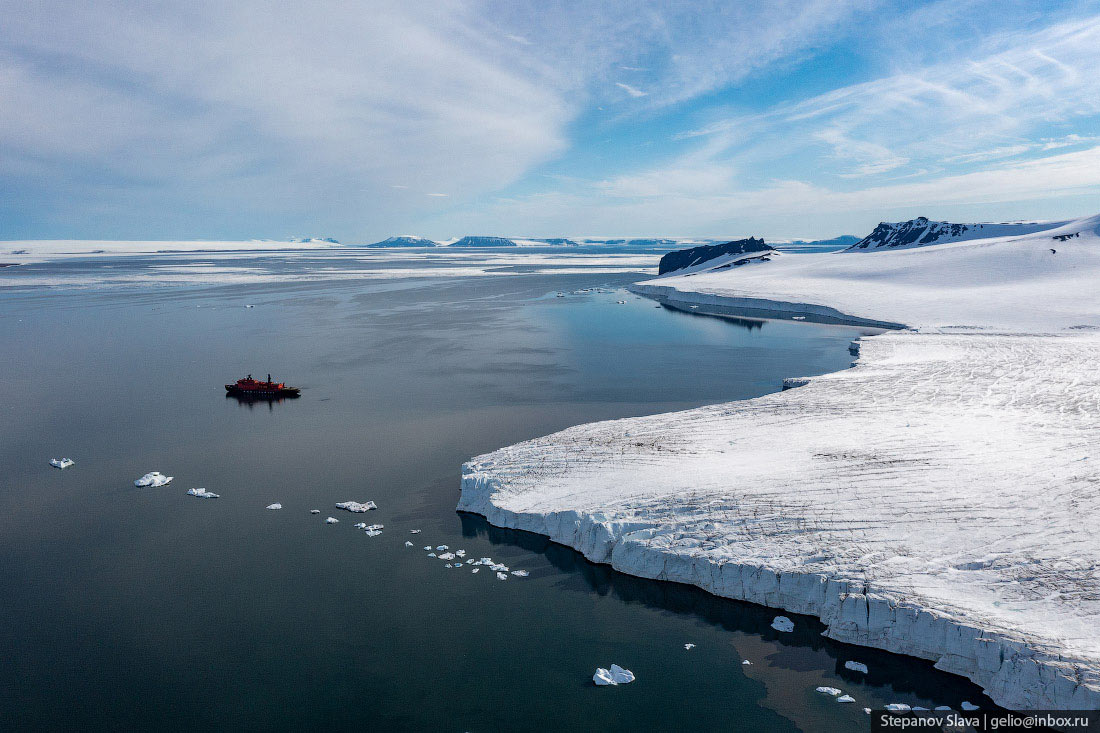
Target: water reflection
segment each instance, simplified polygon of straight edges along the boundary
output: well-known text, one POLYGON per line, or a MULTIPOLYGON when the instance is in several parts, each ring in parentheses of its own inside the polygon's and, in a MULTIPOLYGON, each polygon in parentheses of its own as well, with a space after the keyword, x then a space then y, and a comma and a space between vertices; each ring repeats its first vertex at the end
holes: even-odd
POLYGON ((997 707, 977 686, 962 678, 935 670, 932 662, 842 643, 823 636, 826 626, 814 617, 783 613, 796 619, 795 631, 781 634, 770 627, 777 611, 757 604, 718 597, 692 585, 641 578, 616 571, 608 565, 590 562, 578 552, 538 534, 493 526, 483 516, 460 512, 463 537, 489 540, 490 544, 514 546, 544 556, 555 569, 583 581, 584 590, 611 597, 627 604, 639 604, 673 614, 691 616, 727 631, 752 635, 779 649, 767 658, 772 667, 794 670, 806 670, 806 649, 826 654, 833 662, 832 673, 849 682, 876 686, 891 694, 908 694, 958 707, 963 700, 970 700, 989 710, 997 707), (861 674, 845 669, 844 660, 860 659, 869 665, 869 673, 861 674))

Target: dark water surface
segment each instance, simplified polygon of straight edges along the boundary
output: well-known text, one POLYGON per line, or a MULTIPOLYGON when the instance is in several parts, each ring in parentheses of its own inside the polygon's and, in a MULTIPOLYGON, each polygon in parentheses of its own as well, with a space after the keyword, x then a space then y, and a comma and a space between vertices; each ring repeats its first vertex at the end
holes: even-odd
MULTIPOLYGON (((115 258, 44 264, 2 277, 30 285, 0 290, 0 729, 361 729, 427 731, 593 730, 867 730, 864 706, 985 702, 975 687, 921 662, 823 640, 819 623, 797 616, 795 633, 779 634, 768 627, 775 611, 706 595, 694 588, 626 577, 534 535, 490 527, 480 518, 455 513, 461 463, 473 455, 582 422, 678 409, 775 391, 783 378, 847 367, 853 328, 712 318, 662 308, 617 289, 643 276, 622 266, 497 265, 495 274, 324 280, 294 275, 363 265, 336 253, 303 257, 180 256, 181 265, 230 269, 186 285, 157 279, 158 260, 115 258), (304 389, 299 400, 248 405, 226 397, 221 385, 242 375, 270 373, 304 389), (499 582, 489 570, 447 569, 420 548, 444 544, 530 571, 530 577, 499 582), (614 662, 634 670, 639 681, 619 688, 595 688, 590 675, 614 662), (131 482, 152 469, 176 477, 168 487, 138 489, 131 482), (355 516, 332 506, 347 499, 376 501, 380 510, 355 516), (813 689, 827 683, 855 696, 856 705, 841 705, 813 689), (374 539, 352 526, 358 520, 386 525, 374 539), (872 667, 866 679, 842 669, 850 658, 872 667), (220 493, 216 501, 186 496, 191 486, 220 493), (64 455, 77 466, 60 472, 46 462, 64 455), (33 285, 56 275, 63 288, 33 285), (607 292, 573 293, 597 285, 607 292)), ((466 261, 415 263, 372 258, 368 269, 465 266, 466 261)))

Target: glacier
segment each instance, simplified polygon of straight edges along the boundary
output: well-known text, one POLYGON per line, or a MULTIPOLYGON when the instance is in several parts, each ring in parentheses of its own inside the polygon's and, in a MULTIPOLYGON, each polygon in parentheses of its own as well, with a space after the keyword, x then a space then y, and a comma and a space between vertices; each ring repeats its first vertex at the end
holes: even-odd
POLYGON ((458 509, 483 515, 494 525, 536 532, 630 575, 693 584, 717 595, 820 618, 830 638, 921 658, 978 683, 997 704, 1013 709, 1098 709, 1100 703, 1100 539, 1092 526, 1100 511, 1100 374, 1100 215, 1021 234, 863 253, 782 254, 732 267, 663 277, 633 285, 632 290, 675 306, 759 308, 783 319, 796 315, 906 326, 858 340, 852 369, 798 380, 799 387, 753 399, 671 413, 582 425, 475 457, 464 465, 458 509))

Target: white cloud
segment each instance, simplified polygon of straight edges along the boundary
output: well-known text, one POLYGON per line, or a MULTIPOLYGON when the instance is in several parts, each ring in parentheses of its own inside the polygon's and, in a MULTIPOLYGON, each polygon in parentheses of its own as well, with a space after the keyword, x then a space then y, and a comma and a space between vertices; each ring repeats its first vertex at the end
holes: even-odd
POLYGON ((635 98, 647 96, 647 93, 627 84, 620 82, 616 82, 615 85, 625 91, 630 96, 635 98))

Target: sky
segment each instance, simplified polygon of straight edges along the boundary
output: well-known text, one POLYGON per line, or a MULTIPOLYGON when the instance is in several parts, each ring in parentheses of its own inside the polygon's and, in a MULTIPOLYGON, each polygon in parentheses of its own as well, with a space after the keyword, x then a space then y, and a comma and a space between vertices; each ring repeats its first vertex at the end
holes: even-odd
POLYGON ((920 216, 961 222, 1070 218, 1100 211, 1100 2, 813 0, 655 2, 606 0, 383 0, 324 2, 167 0, 159 3, 0 0, 0 239, 235 239, 333 236, 345 242, 367 242, 402 233, 442 239, 472 234, 516 236, 636 236, 816 238, 868 233, 876 223, 920 216))

